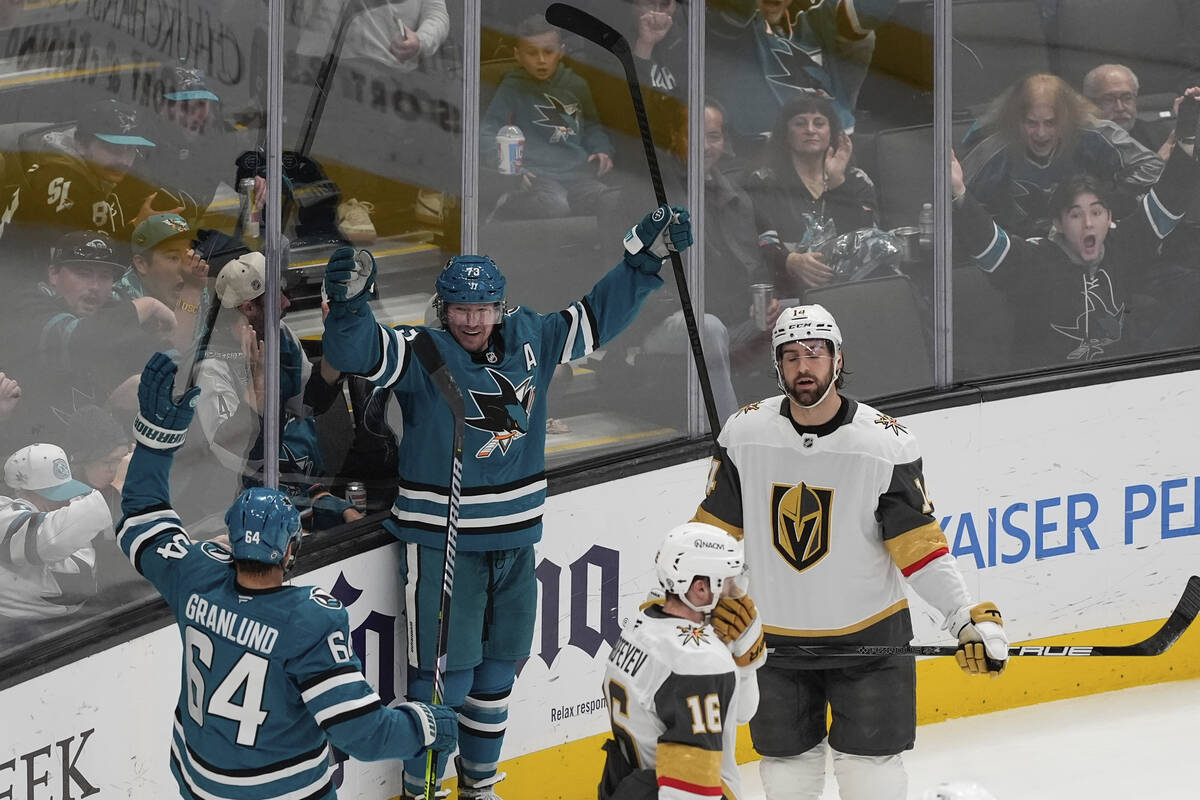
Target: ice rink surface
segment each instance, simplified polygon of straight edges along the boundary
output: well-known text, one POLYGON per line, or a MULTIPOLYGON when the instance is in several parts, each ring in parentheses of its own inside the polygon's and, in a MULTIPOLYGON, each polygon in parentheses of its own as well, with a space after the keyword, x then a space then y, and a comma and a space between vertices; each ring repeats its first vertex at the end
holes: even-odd
MULTIPOLYGON (((918 727, 916 749, 905 754, 910 800, 921 800, 924 793, 942 781, 975 781, 1000 800, 1131 800, 1171 800, 1200 797, 1200 773, 1194 729, 1200 703, 1200 679, 1141 687, 1008 710, 918 727)), ((756 763, 743 765, 745 800, 764 800, 756 763)), ((829 778, 821 800, 838 800, 836 788, 829 778)))

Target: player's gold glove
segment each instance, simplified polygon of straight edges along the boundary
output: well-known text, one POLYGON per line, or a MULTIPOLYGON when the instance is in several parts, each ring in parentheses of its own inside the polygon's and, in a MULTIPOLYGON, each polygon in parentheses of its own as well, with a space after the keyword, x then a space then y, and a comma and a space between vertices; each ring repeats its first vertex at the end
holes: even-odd
POLYGON ((955 655, 956 660, 965 673, 973 675, 987 674, 993 678, 998 677, 1007 666, 1009 644, 1000 613, 994 603, 984 602, 969 608, 960 609, 953 617, 964 620, 964 624, 958 632, 959 648, 955 655))
POLYGON ((747 594, 739 597, 722 597, 713 610, 711 624, 718 637, 729 646, 736 664, 740 667, 752 665, 760 666, 766 652, 761 623, 753 601, 747 594))

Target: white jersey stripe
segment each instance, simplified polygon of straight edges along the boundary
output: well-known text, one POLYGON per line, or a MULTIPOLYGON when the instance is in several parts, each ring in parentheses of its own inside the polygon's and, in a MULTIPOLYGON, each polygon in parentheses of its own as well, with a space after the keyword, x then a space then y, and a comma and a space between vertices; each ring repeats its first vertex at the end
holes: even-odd
POLYGON ((179 518, 177 512, 173 509, 163 509, 157 511, 141 514, 127 518, 117 532, 118 539, 122 531, 132 526, 149 523, 161 519, 170 519, 178 522, 179 518))
MULTIPOLYGON (((544 478, 530 484, 505 492, 476 495, 462 495, 461 504, 465 506, 499 502, 505 502, 517 499, 543 491, 547 488, 547 482, 544 478)), ((400 486, 398 496, 413 500, 419 500, 442 503, 448 502, 448 493, 434 491, 411 489, 400 486)))
MULTIPOLYGON (((542 515, 544 507, 540 506, 512 514, 469 519, 460 518, 458 524, 459 529, 466 529, 485 528, 532 520, 542 515)), ((431 514, 410 511, 393 507, 392 511, 394 518, 401 522, 420 522, 433 525, 445 525, 448 518, 444 515, 431 514)))
POLYGON ((419 668, 417 640, 418 596, 417 590, 420 574, 419 545, 414 542, 405 543, 406 553, 407 579, 405 584, 407 641, 408 666, 415 668, 419 668))
POLYGON ((378 369, 374 372, 364 376, 367 381, 374 383, 386 372, 388 365, 388 348, 391 338, 389 335, 390 331, 383 326, 379 326, 378 333, 380 338, 381 356, 380 363, 378 369))
POLYGON ((366 696, 339 703, 322 710, 314 713, 314 718, 317 723, 322 724, 331 718, 347 712, 362 708, 371 704, 381 702, 379 696, 374 692, 366 696))
MULTIPOLYGON (((215 772, 194 761, 185 747, 179 748, 179 742, 184 740, 184 733, 181 725, 176 719, 175 728, 178 738, 173 738, 172 750, 187 769, 183 772, 191 771, 206 779, 231 786, 256 786, 291 777, 319 766, 329 760, 330 749, 328 744, 314 757, 282 769, 258 775, 244 776, 233 776, 215 772)), ((309 791, 315 790, 327 779, 327 775, 310 787, 309 791)))
POLYGON ((491 723, 486 723, 471 719, 461 713, 457 715, 461 727, 482 732, 502 732, 506 730, 507 722, 491 723))
POLYGON ((362 675, 357 672, 348 672, 342 674, 333 676, 313 686, 301 693, 301 699, 307 704, 317 697, 329 691, 338 687, 362 681, 362 675))
POLYGON ((580 313, 577 307, 574 303, 565 310, 570 318, 570 327, 565 341, 560 363, 566 364, 572 360, 573 356, 575 342, 580 326, 580 313))

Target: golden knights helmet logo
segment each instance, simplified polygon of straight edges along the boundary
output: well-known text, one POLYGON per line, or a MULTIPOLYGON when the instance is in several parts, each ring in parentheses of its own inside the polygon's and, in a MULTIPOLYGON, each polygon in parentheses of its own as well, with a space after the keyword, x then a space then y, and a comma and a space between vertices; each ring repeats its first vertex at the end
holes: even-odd
POLYGON ((830 525, 833 490, 802 484, 796 485, 774 484, 772 488, 771 515, 773 545, 778 554, 797 571, 803 571, 813 566, 828 554, 830 549, 830 525))

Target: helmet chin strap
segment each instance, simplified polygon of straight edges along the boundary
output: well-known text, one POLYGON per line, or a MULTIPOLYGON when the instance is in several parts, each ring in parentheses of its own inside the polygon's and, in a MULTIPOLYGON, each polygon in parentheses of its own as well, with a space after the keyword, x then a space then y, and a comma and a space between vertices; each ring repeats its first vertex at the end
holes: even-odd
POLYGON ((834 355, 835 361, 835 366, 833 374, 827 388, 817 400, 810 404, 801 404, 786 384, 783 378, 780 363, 777 359, 775 365, 777 376, 777 384, 793 403, 807 411, 820 405, 828 396, 835 386, 841 372, 840 350, 834 355))

